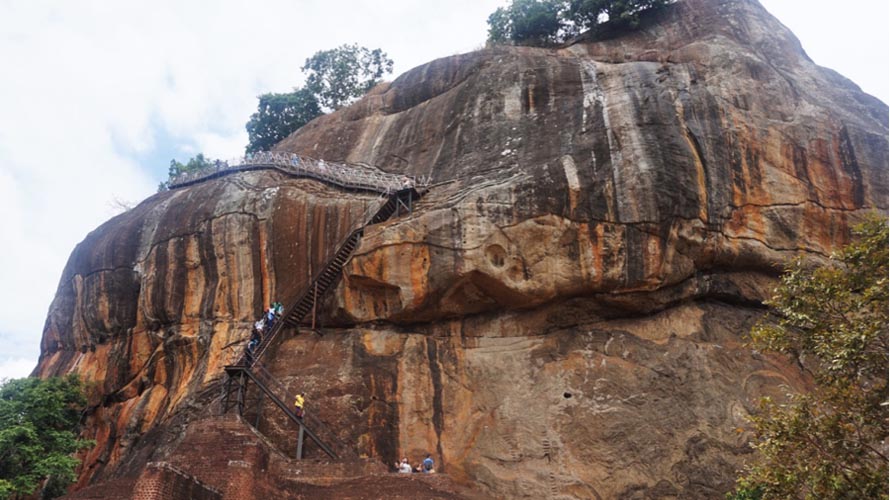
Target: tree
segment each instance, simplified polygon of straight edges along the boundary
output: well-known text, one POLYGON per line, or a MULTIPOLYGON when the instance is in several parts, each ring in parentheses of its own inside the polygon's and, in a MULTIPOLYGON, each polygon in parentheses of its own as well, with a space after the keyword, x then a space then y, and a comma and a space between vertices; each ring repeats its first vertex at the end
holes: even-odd
POLYGON ((489 31, 489 40, 496 42, 509 42, 514 44, 535 45, 545 45, 558 41, 561 24, 559 13, 562 2, 551 0, 513 0, 507 8, 501 7, 488 17, 489 31))
POLYGON ((329 110, 336 110, 362 96, 379 83, 384 73, 391 73, 394 64, 381 49, 370 49, 353 44, 344 44, 337 48, 317 52, 307 60, 301 69, 309 74, 307 78, 306 89, 314 94, 321 106, 329 110))
POLYGON ((44 493, 63 494, 65 487, 75 480, 74 470, 79 461, 71 455, 75 452, 93 445, 91 441, 77 439, 76 432, 82 409, 86 403, 79 381, 75 376, 42 380, 37 378, 24 378, 5 381, 0 388, 0 498, 5 499, 13 496, 30 495, 45 481, 44 493))
POLYGON ((632 28, 638 26, 640 13, 644 11, 665 6, 673 0, 569 0, 564 11, 565 20, 572 25, 572 32, 577 33, 595 28, 602 23, 607 22, 616 27, 632 28))
POLYGON ((270 93, 259 96, 258 108, 246 125, 250 140, 245 150, 249 153, 267 150, 313 119, 327 111, 336 110, 354 101, 380 82, 383 73, 392 73, 393 63, 381 49, 368 49, 354 44, 317 52, 306 61, 301 70, 308 74, 306 86, 289 93, 276 94, 270 93))
POLYGON ((497 43, 511 43, 521 45, 546 45, 563 41, 584 31, 594 29, 606 22, 613 27, 625 29, 637 26, 641 12, 661 7, 673 2, 675 0, 512 0, 509 6, 499 8, 488 17, 489 41, 497 43))
POLYGON ((790 402, 781 405, 765 398, 753 420, 759 457, 739 482, 739 489, 728 498, 887 498, 888 469, 887 454, 888 424, 888 228, 886 219, 874 217, 855 229, 856 241, 848 246, 825 267, 810 269, 799 259, 788 265, 774 296, 768 304, 774 309, 774 316, 759 323, 752 332, 753 345, 790 355, 811 371, 816 387, 808 394, 791 396, 790 402))
POLYGON ((252 115, 246 126, 249 138, 249 143, 246 149, 248 153, 267 150, 316 117, 323 114, 316 95, 304 87, 291 93, 268 93, 260 96, 257 112, 252 115))
POLYGON ((175 178, 184 173, 190 173, 213 167, 215 166, 218 160, 214 161, 207 158, 202 153, 198 153, 195 157, 190 158, 185 164, 179 162, 175 159, 171 159, 168 171, 168 180, 160 183, 158 188, 158 192, 164 191, 169 189, 170 184, 175 178))

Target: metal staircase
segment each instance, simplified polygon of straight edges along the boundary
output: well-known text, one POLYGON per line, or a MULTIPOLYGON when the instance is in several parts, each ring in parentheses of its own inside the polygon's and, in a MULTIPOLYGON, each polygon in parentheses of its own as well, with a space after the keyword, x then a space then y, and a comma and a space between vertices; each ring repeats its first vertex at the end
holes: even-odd
MULTIPOLYGON (((304 438, 307 436, 332 459, 338 459, 337 454, 328 446, 311 430, 304 424, 302 419, 296 416, 287 404, 283 401, 263 378, 263 372, 254 370, 244 366, 227 366, 225 370, 229 376, 226 386, 226 394, 223 405, 224 412, 233 407, 237 408, 242 416, 245 409, 247 391, 249 382, 253 382, 256 387, 277 406, 283 411, 288 418, 298 425, 299 429, 296 457, 301 460, 303 453, 304 438)), ((263 401, 259 399, 258 409, 263 401)))
MULTIPOLYGON (((342 275, 342 269, 349 260, 356 249, 366 227, 385 221, 402 208, 410 211, 412 200, 419 196, 418 192, 412 188, 397 192, 385 197, 383 202, 372 216, 340 242, 337 252, 326 262, 321 271, 297 299, 287 308, 282 316, 270 331, 265 334, 262 341, 255 350, 252 357, 253 362, 260 360, 270 346, 277 338, 280 332, 286 328, 298 326, 304 318, 316 308, 320 300, 339 280, 342 275)), ((240 364, 249 364, 246 354, 240 364)))
MULTIPOLYGON (((361 225, 350 233, 341 241, 335 254, 326 262, 321 271, 287 309, 270 331, 266 333, 259 345, 249 355, 246 351, 236 364, 224 367, 229 377, 226 382, 223 412, 235 408, 242 416, 248 404, 248 390, 251 382, 261 390, 256 396, 258 412, 262 405, 262 395, 266 396, 299 426, 297 458, 302 458, 304 434, 316 443, 331 459, 338 459, 337 454, 328 446, 295 415, 285 401, 290 398, 285 387, 270 374, 260 362, 262 357, 284 329, 298 326, 318 305, 327 292, 333 289, 342 275, 342 270, 357 247, 366 227, 385 221, 404 208, 410 212, 412 201, 421 195, 412 186, 398 191, 382 193, 381 201, 365 214, 372 213, 371 217, 363 216, 361 225)), ((322 423, 312 417, 314 426, 323 427, 322 423)), ((334 434, 333 439, 338 440, 334 434)))

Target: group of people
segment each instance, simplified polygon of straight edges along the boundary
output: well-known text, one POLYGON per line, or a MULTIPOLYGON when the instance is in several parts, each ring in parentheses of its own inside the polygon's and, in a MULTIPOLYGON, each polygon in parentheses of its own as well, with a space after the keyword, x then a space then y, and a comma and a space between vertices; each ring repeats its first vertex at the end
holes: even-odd
POLYGON ((252 364, 254 352, 262 341, 264 334, 270 332, 275 325, 280 319, 283 312, 283 305, 279 302, 273 302, 271 306, 265 309, 262 317, 255 322, 252 329, 251 335, 247 344, 245 352, 248 364, 252 364))
POLYGON ((401 462, 397 462, 395 466, 399 473, 434 473, 434 462, 430 454, 427 454, 425 459, 421 463, 414 467, 411 466, 407 457, 403 458, 401 462))

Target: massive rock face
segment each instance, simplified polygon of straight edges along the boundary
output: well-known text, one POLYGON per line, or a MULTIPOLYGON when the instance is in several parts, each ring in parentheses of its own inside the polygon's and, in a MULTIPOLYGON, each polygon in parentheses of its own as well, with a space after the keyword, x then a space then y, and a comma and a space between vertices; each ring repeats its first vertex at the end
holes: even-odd
MULTIPOLYGON (((355 105, 314 121, 278 145, 278 149, 333 160, 368 162, 394 172, 431 176, 433 185, 412 214, 370 227, 320 317, 326 336, 288 335, 272 352, 267 367, 290 389, 307 391, 311 408, 353 452, 391 462, 401 455, 433 451, 441 470, 496 497, 713 498, 726 491, 749 450, 745 418, 761 395, 806 389, 808 381, 791 363, 751 351, 742 344, 784 260, 800 254, 818 262, 848 240, 850 226, 869 210, 887 210, 888 108, 836 73, 812 64, 790 32, 751 0, 685 0, 646 18, 638 31, 557 49, 497 48, 433 61, 377 88, 355 105)), ((252 171, 157 195, 92 232, 71 257, 46 324, 39 376, 77 371, 93 384, 89 434, 100 443, 86 458, 81 484, 130 473, 168 452, 186 415, 199 412, 230 351, 248 336, 250 323, 271 300, 292 301, 375 200, 269 172, 252 171)), ((269 408, 258 428, 283 449, 292 449, 294 431, 269 408)))

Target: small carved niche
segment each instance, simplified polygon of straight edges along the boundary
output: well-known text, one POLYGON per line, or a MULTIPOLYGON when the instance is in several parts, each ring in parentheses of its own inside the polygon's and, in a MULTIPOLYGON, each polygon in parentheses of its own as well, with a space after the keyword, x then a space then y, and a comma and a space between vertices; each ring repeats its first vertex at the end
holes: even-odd
POLYGON ((504 248, 499 245, 495 244, 487 247, 485 252, 488 259, 491 264, 496 267, 500 268, 504 266, 506 261, 506 252, 504 248))

